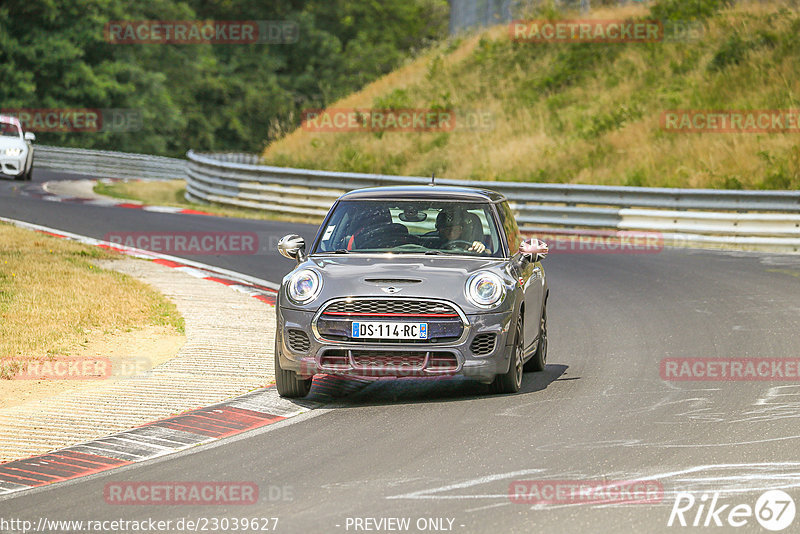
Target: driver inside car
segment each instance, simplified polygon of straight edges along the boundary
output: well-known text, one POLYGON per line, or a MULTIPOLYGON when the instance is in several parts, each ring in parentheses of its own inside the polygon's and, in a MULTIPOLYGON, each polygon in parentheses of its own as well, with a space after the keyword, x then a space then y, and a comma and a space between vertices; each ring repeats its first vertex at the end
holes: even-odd
POLYGON ((445 248, 448 244, 461 242, 464 250, 481 254, 486 252, 487 248, 480 240, 476 239, 476 234, 479 230, 482 235, 482 229, 480 220, 477 216, 460 209, 452 209, 444 208, 437 216, 435 227, 440 239, 440 243, 438 248, 445 248))

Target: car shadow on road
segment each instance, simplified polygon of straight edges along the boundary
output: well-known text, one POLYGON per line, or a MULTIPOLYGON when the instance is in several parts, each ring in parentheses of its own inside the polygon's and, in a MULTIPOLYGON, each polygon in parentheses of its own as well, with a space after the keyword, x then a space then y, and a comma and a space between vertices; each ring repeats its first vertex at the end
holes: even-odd
POLYGON ((520 390, 516 395, 528 393, 533 393, 544 390, 553 382, 557 380, 565 380, 561 378, 566 372, 569 366, 560 364, 548 364, 544 371, 540 372, 524 374, 522 386, 520 390))
POLYGON ((336 399, 335 408, 342 408, 401 403, 452 402, 483 398, 494 398, 529 395, 545 390, 553 382, 559 379, 566 372, 568 365, 548 364, 543 372, 525 373, 520 391, 514 394, 502 395, 491 394, 488 385, 461 377, 411 378, 386 378, 378 379, 364 388, 350 395, 332 395, 336 399))

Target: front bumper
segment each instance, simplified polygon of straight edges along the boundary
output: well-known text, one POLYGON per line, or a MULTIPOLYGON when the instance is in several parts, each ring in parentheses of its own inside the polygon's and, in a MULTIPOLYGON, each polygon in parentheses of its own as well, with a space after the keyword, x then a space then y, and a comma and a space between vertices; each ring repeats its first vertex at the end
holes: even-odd
POLYGON ((359 342, 323 339, 311 326, 315 313, 277 307, 277 343, 281 367, 295 372, 301 377, 305 378, 320 374, 378 377, 426 377, 448 375, 459 375, 485 382, 491 382, 495 376, 508 371, 511 351, 508 346, 513 342, 510 333, 511 313, 478 314, 465 316, 466 322, 463 335, 456 341, 429 343, 403 343, 359 342), (483 340, 493 339, 493 345, 483 340))
POLYGON ((23 154, 19 156, 10 156, 0 155, 0 172, 9 176, 18 176, 25 172, 26 154, 23 154))

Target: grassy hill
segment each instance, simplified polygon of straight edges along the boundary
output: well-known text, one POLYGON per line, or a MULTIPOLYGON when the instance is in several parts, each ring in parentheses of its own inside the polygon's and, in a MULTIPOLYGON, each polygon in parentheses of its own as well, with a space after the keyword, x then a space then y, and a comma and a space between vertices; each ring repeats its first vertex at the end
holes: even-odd
MULTIPOLYGON (((653 43, 513 43, 507 26, 491 28, 478 35, 443 43, 423 56, 329 107, 334 108, 426 108, 455 110, 457 116, 476 114, 492 118, 488 126, 441 132, 314 132, 300 128, 268 146, 263 155, 268 164, 332 170, 410 175, 436 175, 448 178, 645 186, 800 189, 800 133, 676 133, 663 130, 659 121, 664 110, 783 110, 800 108, 800 13, 777 2, 728 5, 722 0, 662 0, 649 7, 605 8, 593 11, 587 18, 604 19, 628 18, 691 21, 700 29, 685 38, 653 43)), ((529 14, 530 18, 578 18, 579 14, 550 11, 529 14)))

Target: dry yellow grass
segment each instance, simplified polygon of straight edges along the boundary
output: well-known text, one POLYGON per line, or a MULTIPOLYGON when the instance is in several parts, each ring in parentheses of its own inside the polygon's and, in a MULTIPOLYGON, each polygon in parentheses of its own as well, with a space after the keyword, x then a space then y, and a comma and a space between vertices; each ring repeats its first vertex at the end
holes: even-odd
MULTIPOLYGON (((553 44, 509 43, 506 25, 463 40, 446 44, 329 107, 334 108, 375 107, 382 102, 404 102, 406 107, 427 108, 437 105, 457 110, 486 110, 494 116, 494 128, 482 131, 459 130, 441 133, 322 133, 299 129, 267 147, 262 157, 271 164, 332 170, 426 176, 433 172, 445 178, 686 187, 745 188, 800 188, 800 144, 796 134, 669 133, 660 129, 661 112, 672 109, 800 109, 800 78, 796 74, 800 60, 795 28, 800 27, 798 11, 779 12, 782 2, 737 5, 708 19, 703 36, 695 42, 683 43, 592 45, 553 44)), ((594 9, 591 18, 613 19, 648 16, 643 6, 594 9)))
POLYGON ((152 288, 127 276, 95 267, 90 260, 117 256, 94 247, 86 246, 0 223, 0 361, 0 376, 6 378, 20 366, 14 362, 74 355, 86 344, 104 335, 130 331, 145 326, 163 326, 174 332, 183 333, 183 321, 174 305, 152 288))

